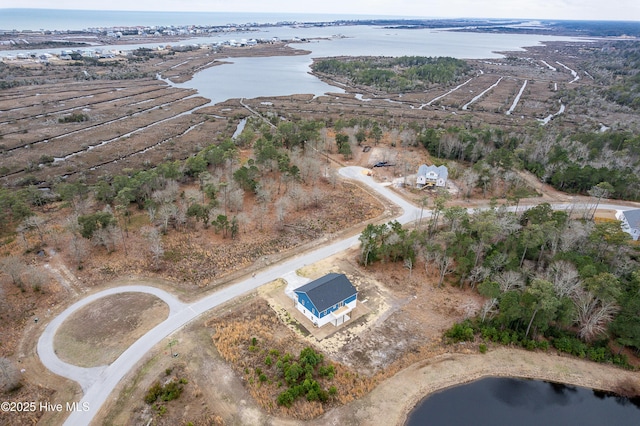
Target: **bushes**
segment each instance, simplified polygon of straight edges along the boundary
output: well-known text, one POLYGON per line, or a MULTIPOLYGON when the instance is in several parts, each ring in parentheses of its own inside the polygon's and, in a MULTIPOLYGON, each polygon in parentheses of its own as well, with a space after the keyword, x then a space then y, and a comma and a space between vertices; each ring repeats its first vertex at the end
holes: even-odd
POLYGON ((89 117, 85 114, 79 113, 75 113, 68 116, 62 117, 58 119, 59 124, 60 123, 69 123, 84 122, 89 120, 89 117))
POLYGON ((455 343, 463 341, 472 341, 474 338, 474 330, 471 325, 470 321, 467 320, 461 323, 457 323, 450 329, 445 332, 445 336, 451 341, 455 343))
POLYGON ((586 357, 587 346, 583 342, 576 338, 565 336, 553 339, 553 345, 558 351, 563 352, 582 358, 586 357))
POLYGON ((159 400, 166 402, 179 398, 183 390, 183 385, 188 382, 184 379, 178 379, 176 378, 162 385, 158 380, 148 389, 144 399, 146 403, 151 404, 159 400))
POLYGON ((607 345, 606 340, 589 345, 574 337, 563 335, 553 339, 552 344, 558 351, 567 353, 582 358, 586 358, 592 361, 600 363, 610 363, 628 369, 632 368, 624 354, 616 354, 611 351, 607 345))
POLYGON ((278 359, 276 366, 280 375, 283 376, 289 388, 278 395, 277 400, 278 405, 289 407, 293 404, 298 397, 305 396, 308 401, 316 401, 325 402, 329 399, 329 395, 334 395, 338 392, 336 388, 332 393, 323 389, 315 377, 317 368, 317 374, 330 380, 335 376, 335 367, 332 365, 321 365, 324 360, 323 355, 316 352, 311 348, 307 347, 301 351, 297 361, 296 362, 290 354, 286 354, 278 359))

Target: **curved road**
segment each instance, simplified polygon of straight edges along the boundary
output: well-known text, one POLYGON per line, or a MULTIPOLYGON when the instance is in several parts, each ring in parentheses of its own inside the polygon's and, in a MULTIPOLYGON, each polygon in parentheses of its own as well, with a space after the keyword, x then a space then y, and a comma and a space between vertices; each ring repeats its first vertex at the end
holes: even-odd
MULTIPOLYGON (((209 310, 300 268, 345 250, 358 243, 358 235, 337 241, 264 270, 254 276, 236 284, 210 294, 191 304, 185 304, 172 295, 160 289, 146 286, 134 286, 118 287, 99 292, 83 299, 70 306, 47 325, 37 344, 37 352, 43 364, 54 373, 78 382, 83 390, 84 395, 80 402, 80 408, 86 403, 91 408, 87 411, 73 411, 67 419, 65 425, 89 424, 121 379, 156 345, 169 335, 200 315, 209 310), (155 295, 169 305, 170 311, 168 318, 140 338, 126 350, 110 365, 91 368, 84 368, 66 363, 59 359, 54 351, 53 341, 58 328, 68 317, 79 309, 103 297, 124 292, 142 292, 155 295)), ((403 209, 404 213, 397 220, 403 224, 418 219, 421 210, 400 197, 389 189, 373 181, 371 177, 365 175, 367 169, 359 167, 348 167, 340 170, 342 176, 365 183, 380 194, 403 209)))
MULTIPOLYGON (((358 243, 358 234, 332 243, 310 252, 294 257, 283 263, 271 266, 254 276, 236 284, 214 292, 191 304, 183 303, 168 292, 150 286, 131 286, 111 288, 87 297, 70 306, 47 325, 37 344, 37 352, 43 364, 54 373, 78 382, 84 393, 79 405, 87 404, 90 409, 86 411, 73 411, 67 419, 65 425, 88 425, 122 378, 156 345, 172 333, 205 312, 235 298, 251 291, 262 285, 295 271, 306 265, 311 264, 352 247, 358 243), (128 348, 110 365, 91 368, 84 368, 66 363, 58 358, 53 348, 54 337, 60 325, 72 314, 79 309, 105 296, 128 292, 140 292, 153 294, 168 304, 170 311, 168 318, 144 335, 128 348)), ((362 182, 402 209, 404 213, 396 219, 403 224, 417 220, 420 216, 421 209, 408 202, 385 186, 375 182, 366 173, 367 169, 353 166, 340 169, 340 174, 344 177, 362 182)), ((629 209, 629 207, 609 205, 604 204, 599 208, 620 209, 629 209)), ((423 218, 428 218, 431 214, 426 208, 423 212, 423 218)), ((569 208, 570 204, 554 206, 554 208, 569 208)), ((475 209, 467 209, 471 212, 475 209)))

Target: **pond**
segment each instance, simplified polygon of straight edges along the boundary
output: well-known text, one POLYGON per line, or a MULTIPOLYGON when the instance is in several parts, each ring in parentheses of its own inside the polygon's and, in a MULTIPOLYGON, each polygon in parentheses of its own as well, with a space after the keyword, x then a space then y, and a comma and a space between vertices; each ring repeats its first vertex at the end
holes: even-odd
POLYGON ((512 426, 565 425, 597 426, 640 425, 640 402, 631 400, 600 391, 554 383, 532 380, 508 378, 487 378, 475 382, 447 389, 429 396, 420 402, 409 415, 406 426, 471 425, 512 426))

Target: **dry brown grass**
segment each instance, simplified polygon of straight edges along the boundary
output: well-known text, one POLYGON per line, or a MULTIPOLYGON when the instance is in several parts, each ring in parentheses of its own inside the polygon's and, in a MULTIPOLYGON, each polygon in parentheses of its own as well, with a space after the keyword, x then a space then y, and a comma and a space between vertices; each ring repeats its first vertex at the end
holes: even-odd
POLYGON ((152 295, 141 293, 125 293, 105 297, 92 303, 76 312, 62 324, 54 339, 54 347, 59 357, 63 360, 79 366, 88 367, 110 364, 125 350, 139 338, 167 317, 169 312, 168 306, 164 302, 152 295))
POLYGON ((276 401, 278 395, 287 388, 283 378, 278 377, 275 365, 278 356, 272 355, 273 364, 269 366, 265 364, 265 359, 274 349, 281 355, 288 353, 296 356, 307 344, 300 341, 296 335, 281 322, 264 300, 259 299, 244 309, 242 318, 237 318, 238 313, 233 312, 224 317, 212 320, 207 326, 214 328, 213 342, 221 356, 232 365, 238 374, 242 376, 245 384, 257 403, 271 415, 305 420, 320 416, 329 408, 351 402, 370 392, 377 385, 377 379, 361 375, 341 364, 334 362, 329 362, 334 366, 336 373, 334 379, 318 378, 321 387, 327 389, 331 386, 335 386, 338 392, 327 403, 309 402, 302 397, 298 398, 290 408, 279 406, 276 401), (269 379, 261 383, 258 371, 266 375, 269 379), (257 345, 251 345, 255 337, 257 345))

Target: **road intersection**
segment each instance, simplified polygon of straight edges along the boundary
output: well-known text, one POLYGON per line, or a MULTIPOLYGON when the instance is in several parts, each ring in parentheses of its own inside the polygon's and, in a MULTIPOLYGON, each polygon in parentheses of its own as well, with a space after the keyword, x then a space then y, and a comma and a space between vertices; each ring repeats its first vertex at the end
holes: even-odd
MULTIPOLYGON (((37 344, 37 351, 43 365, 53 372, 78 383, 84 392, 79 407, 91 407, 86 411, 73 411, 66 420, 65 425, 88 425, 118 384, 143 358, 152 348, 173 333, 202 314, 218 306, 299 269, 357 245, 359 234, 325 244, 320 248, 293 257, 286 261, 271 266, 240 282, 209 294, 192 303, 185 303, 166 291, 150 286, 128 286, 111 288, 88 296, 70 306, 47 325, 37 344), (129 292, 139 292, 151 294, 161 299, 168 305, 170 310, 168 318, 141 337, 127 349, 110 365, 88 368, 80 367, 66 363, 59 359, 54 349, 54 337, 61 324, 79 309, 105 296, 129 292)), ((395 219, 403 225, 430 216, 430 211, 421 209, 410 203, 389 188, 374 181, 364 168, 352 166, 340 169, 340 174, 345 178, 355 180, 365 184, 401 209, 403 213, 395 219)), ((625 206, 601 205, 605 209, 630 209, 625 206)), ((553 208, 566 209, 570 208, 569 204, 558 204, 553 208)))

